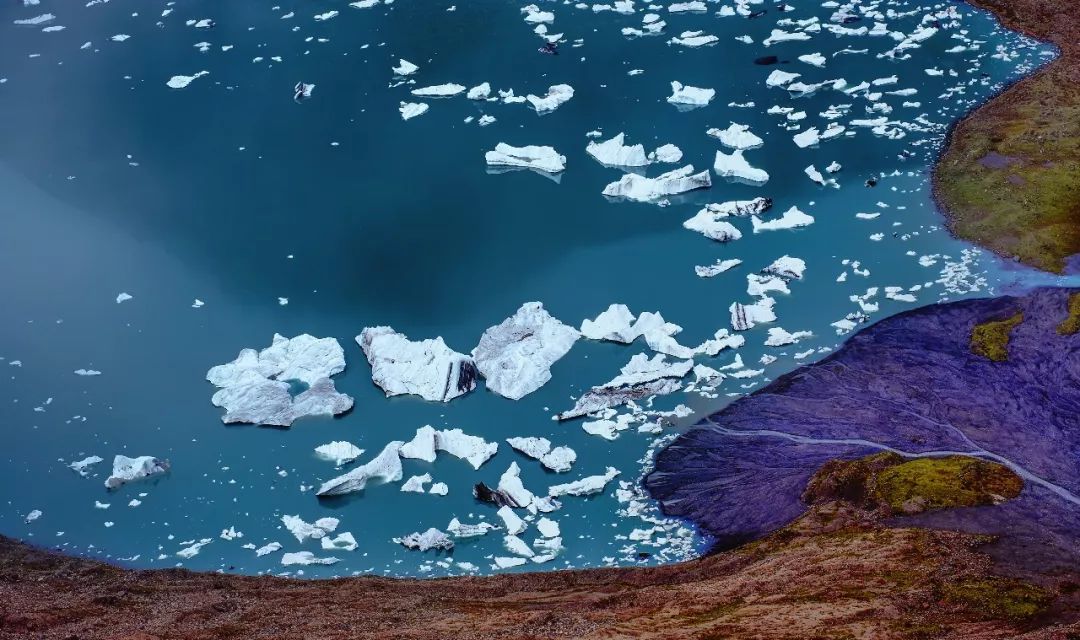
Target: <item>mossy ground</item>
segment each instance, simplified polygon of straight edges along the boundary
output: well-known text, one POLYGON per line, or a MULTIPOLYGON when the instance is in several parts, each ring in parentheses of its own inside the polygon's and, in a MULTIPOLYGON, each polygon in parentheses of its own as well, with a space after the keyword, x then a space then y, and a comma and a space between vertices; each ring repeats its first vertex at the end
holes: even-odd
POLYGON ((891 511, 899 513, 992 504, 999 500, 1016 497, 1023 488, 1023 480, 1004 465, 968 456, 929 457, 907 460, 893 453, 881 453, 859 459, 831 461, 822 467, 809 482, 804 497, 805 502, 813 504, 840 499, 869 509, 887 505, 891 511))
POLYGON ((1016 621, 1028 620, 1044 612, 1051 598, 1045 590, 1037 586, 1016 580, 1000 577, 990 576, 977 579, 964 580, 954 583, 946 583, 941 586, 942 599, 946 602, 985 612, 990 615, 1016 621))
POLYGON ((1057 328, 1058 333, 1062 335, 1072 335, 1080 331, 1080 293, 1074 293, 1069 297, 1068 316, 1062 321, 1057 328))
POLYGON ((1005 320, 989 321, 976 325, 971 333, 970 346, 972 353, 982 356, 996 362, 1005 362, 1008 358, 1008 346, 1011 332, 1023 321, 1023 314, 1019 312, 1005 320))
POLYGON ((909 501, 916 500, 922 502, 926 508, 935 509, 992 504, 999 498, 1010 498, 1018 496, 1023 486, 1022 480, 1012 471, 1000 464, 963 456, 953 456, 942 458, 919 458, 884 470, 878 474, 873 493, 881 503, 887 504, 894 510, 901 511, 909 501))
POLYGON ((1069 69, 1055 62, 1051 68, 1016 85, 957 126, 935 172, 935 190, 956 235, 1036 268, 1061 273, 1069 256, 1080 253, 1080 99, 1069 69), (987 166, 982 161, 992 152, 1011 159, 1007 166, 987 166))

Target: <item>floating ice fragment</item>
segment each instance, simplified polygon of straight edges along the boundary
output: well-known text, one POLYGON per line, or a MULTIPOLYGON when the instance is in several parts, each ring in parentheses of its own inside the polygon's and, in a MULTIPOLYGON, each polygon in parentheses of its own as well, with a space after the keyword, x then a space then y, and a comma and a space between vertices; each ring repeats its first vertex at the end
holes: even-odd
POLYGON ((454 546, 454 542, 443 532, 435 528, 430 528, 422 533, 412 533, 400 538, 393 538, 394 542, 411 549, 415 549, 424 552, 432 549, 441 550, 451 550, 454 546))
POLYGON ((396 482, 400 480, 403 472, 399 452, 403 444, 401 441, 392 441, 384 447, 383 451, 369 462, 324 483, 317 492, 317 496, 321 497, 341 495, 364 490, 369 480, 378 480, 384 482, 396 482))
POLYGON ((405 336, 386 326, 365 328, 356 339, 372 367, 372 380, 389 396, 408 394, 418 395, 426 400, 446 402, 471 391, 476 385, 477 369, 472 359, 447 347, 441 337, 419 341, 411 341, 405 336))
POLYGON ((315 447, 315 452, 321 459, 331 461, 338 467, 353 461, 363 454, 364 450, 357 447, 351 443, 346 441, 335 441, 315 447))
POLYGON ((742 149, 737 149, 729 155, 717 150, 713 169, 718 176, 744 180, 756 185, 763 184, 769 180, 769 174, 763 170, 752 166, 744 159, 742 149))
POLYGON ((125 292, 121 292, 123 293, 118 294, 116 298, 116 302, 117 304, 133 299, 133 296, 125 292))
POLYGON ((281 549, 282 547, 281 543, 277 542, 271 542, 255 550, 256 556, 261 557, 268 555, 277 551, 281 549))
POLYGON ((151 456, 143 456, 132 458, 122 455, 116 455, 114 459, 112 473, 105 481, 106 489, 114 489, 126 483, 135 481, 145 478, 166 473, 170 467, 170 463, 166 460, 159 459, 151 456))
POLYGON ((685 167, 662 174, 653 179, 635 174, 626 174, 619 181, 608 184, 603 191, 603 195, 614 197, 621 197, 636 201, 645 202, 657 200, 666 196, 679 194, 698 189, 711 187, 711 179, 707 170, 694 174, 694 165, 686 165, 685 167))
POLYGON ((729 127, 723 130, 716 128, 711 128, 706 131, 707 135, 716 138, 725 146, 739 150, 749 150, 761 147, 765 143, 762 139, 751 132, 749 126, 735 123, 731 123, 729 127))
POLYGON ((102 374, 101 371, 90 369, 78 369, 74 371, 74 375, 85 376, 99 376, 102 374))
POLYGON ((399 59, 399 64, 391 69, 395 75, 404 76, 410 75, 416 72, 419 68, 418 66, 404 59, 399 59))
POLYGON ((168 87, 175 89, 181 89, 185 88, 193 82, 194 80, 209 74, 209 71, 204 70, 196 73, 190 76, 180 75, 174 75, 166 83, 168 87))
POLYGON ((609 482, 620 474, 619 470, 609 466, 606 470, 605 474, 599 475, 589 476, 573 482, 551 486, 548 491, 548 495, 552 497, 558 497, 566 495, 575 496, 584 496, 593 495, 602 492, 609 482))
POLYGON ((814 222, 814 218, 794 206, 783 213, 781 217, 768 221, 763 221, 756 215, 752 217, 753 232, 758 233, 763 231, 767 231, 797 228, 807 226, 814 222))
POLYGON ((515 314, 498 325, 488 328, 481 337, 478 345, 472 352, 478 371, 484 376, 488 388, 499 395, 516 400, 537 390, 551 378, 550 367, 567 353, 580 336, 579 332, 551 316, 540 302, 530 302, 521 306, 515 314))
POLYGON ((514 147, 505 143, 497 143, 495 150, 486 152, 485 160, 488 165, 497 166, 504 166, 533 169, 552 174, 562 172, 565 168, 566 157, 557 153, 555 149, 549 146, 534 146, 514 147))
POLYGON ((765 346, 783 346, 797 343, 804 338, 808 338, 813 336, 812 332, 806 331, 797 331, 793 333, 787 331, 781 328, 775 327, 768 329, 768 336, 765 342, 765 346))
POLYGON ((554 419, 567 420, 651 396, 671 393, 681 388, 680 380, 689 372, 693 365, 693 360, 667 363, 663 354, 657 354, 651 360, 644 354, 636 354, 621 370, 621 374, 607 383, 598 387, 594 387, 579 398, 572 409, 556 415, 554 419))
POLYGON ((426 490, 424 485, 432 482, 432 476, 428 473, 420 475, 415 475, 407 479, 400 487, 400 491, 405 492, 424 493, 426 490))
POLYGON ((399 111, 403 120, 407 120, 421 115, 427 112, 429 108, 429 105, 422 103, 408 103, 404 101, 400 102, 399 111))
POLYGON ((527 95, 526 99, 530 102, 537 113, 542 115, 553 111, 572 98, 574 94, 574 90, 570 85, 564 84, 550 86, 546 95, 541 97, 531 94, 527 95))
POLYGON ((97 464, 103 461, 101 457, 94 455, 71 463, 67 466, 83 477, 87 477, 89 474, 89 467, 97 464))
POLYGON ((624 144, 624 133, 620 133, 610 139, 599 143, 590 140, 586 148, 586 152, 600 163, 609 166, 617 166, 636 167, 649 165, 649 161, 645 153, 643 145, 639 144, 628 146, 624 144))
POLYGON ((453 83, 445 83, 445 84, 423 87, 411 90, 411 94, 420 97, 449 97, 457 95, 465 91, 467 87, 453 83))
POLYGON ((306 539, 320 539, 336 530, 340 522, 338 519, 330 517, 321 518, 312 523, 307 523, 298 516, 294 515, 287 515, 280 518, 283 524, 289 532, 293 534, 299 542, 303 543, 306 539))
POLYGON ((698 107, 707 105, 715 96, 715 90, 710 88, 701 88, 690 86, 686 86, 677 81, 671 81, 672 95, 666 99, 670 104, 698 107))
POLYGON ((702 266, 695 266, 695 274, 700 277, 705 278, 714 277, 731 269, 742 263, 742 259, 718 259, 714 265, 702 266))
POLYGON ((331 565, 341 561, 335 557, 327 557, 323 558, 317 557, 310 551, 302 551, 300 552, 289 552, 283 554, 280 561, 283 566, 287 566, 300 565, 304 566, 313 565, 331 565))

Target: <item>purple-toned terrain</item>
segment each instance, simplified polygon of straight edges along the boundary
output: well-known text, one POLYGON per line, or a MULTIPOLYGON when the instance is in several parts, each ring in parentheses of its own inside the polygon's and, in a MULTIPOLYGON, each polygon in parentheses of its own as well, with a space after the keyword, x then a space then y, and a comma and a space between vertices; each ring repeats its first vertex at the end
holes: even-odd
POLYGON ((667 514, 691 519, 722 548, 774 531, 805 511, 799 497, 812 473, 829 458, 855 458, 886 449, 909 455, 972 454, 1006 464, 1026 481, 1020 498, 995 507, 977 507, 904 518, 907 524, 959 528, 1002 535, 1014 551, 1022 544, 1033 562, 1048 559, 1071 563, 1080 560, 1080 334, 1060 335, 1056 328, 1068 316, 1069 289, 1038 289, 1024 296, 972 300, 929 306, 890 318, 859 332, 831 357, 794 372, 702 421, 658 455, 655 471, 646 478, 646 485, 667 514), (1011 334, 1006 362, 994 362, 970 352, 970 338, 974 325, 1011 316, 1022 310, 1024 320, 1011 334))

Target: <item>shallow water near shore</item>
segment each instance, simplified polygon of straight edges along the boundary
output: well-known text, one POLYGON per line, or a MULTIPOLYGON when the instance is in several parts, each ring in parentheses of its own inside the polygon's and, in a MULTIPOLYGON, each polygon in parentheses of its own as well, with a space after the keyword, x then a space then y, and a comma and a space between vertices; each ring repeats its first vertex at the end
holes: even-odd
MULTIPOLYGON (((874 57, 896 44, 891 38, 816 33, 809 41, 761 45, 779 19, 828 21, 833 9, 807 2, 754 19, 716 16, 724 2, 692 15, 657 10, 668 23, 664 36, 626 39, 619 29, 640 26, 645 6, 631 16, 545 2, 566 40, 557 56, 544 55, 517 2, 434 4, 403 0, 362 10, 329 1, 295 6, 196 2, 149 6, 122 0, 87 6, 41 5, 0 9, 0 252, 6 313, 0 318, 0 368, 9 378, 0 399, 6 446, 0 457, 0 533, 136 566, 281 573, 280 553, 259 557, 241 545, 281 541, 285 550, 337 556, 339 564, 303 568, 309 578, 368 573, 417 576, 491 571, 491 556, 508 556, 500 534, 460 542, 450 555, 405 550, 391 538, 460 520, 498 522, 493 509, 472 500, 473 482, 494 483, 513 460, 533 491, 616 467, 632 491, 655 438, 629 429, 612 442, 582 432, 581 421, 551 421, 588 387, 608 381, 644 346, 579 341, 540 390, 515 403, 479 388, 447 405, 382 395, 353 339, 365 326, 390 325, 415 340, 441 335, 456 351, 471 351, 482 332, 533 299, 575 328, 617 301, 683 326, 680 343, 695 346, 729 324, 731 302, 751 303, 746 278, 786 254, 806 260, 806 275, 777 297, 777 323, 752 328, 738 354, 759 376, 727 379, 713 397, 681 392, 656 400, 655 410, 685 404, 695 412, 665 429, 672 433, 842 342, 832 323, 862 310, 871 322, 917 305, 1047 281, 949 237, 928 193, 928 169, 950 122, 1050 56, 1049 48, 1000 29, 988 14, 955 4, 895 3, 890 28, 910 33, 933 10, 955 6, 960 19, 896 62, 874 57), (349 363, 336 388, 355 397, 355 409, 338 419, 302 419, 288 429, 222 425, 205 372, 246 347, 265 348, 275 333, 338 337, 349 363), (670 206, 607 200, 600 191, 623 174, 586 156, 587 132, 620 133, 650 150, 669 142, 682 148, 682 163, 648 167, 649 176, 686 164, 710 169, 719 143, 704 132, 732 121, 748 125, 766 144, 745 156, 772 176, 763 187, 714 179, 712 188, 672 198, 670 206), (405 493, 388 484, 339 500, 319 501, 311 488, 341 472, 313 455, 314 446, 345 439, 366 450, 361 462, 428 423, 500 442, 500 453, 477 471, 458 459, 405 460, 405 477, 426 472, 450 487, 446 497, 405 493), (867 99, 826 88, 799 100, 764 83, 773 68, 753 62, 775 54, 807 82, 845 77, 849 85, 897 75, 879 90, 917 89, 914 95, 881 97, 906 135, 896 141, 853 126, 854 134, 800 150, 791 140, 831 105, 854 105, 838 122, 878 117, 867 99), (681 227, 704 204, 760 196, 774 199, 773 217, 795 205, 816 218, 808 228, 753 233, 748 219, 732 219, 744 237, 723 245, 681 227), (539 117, 528 105, 428 98, 429 112, 404 122, 397 110, 411 88, 453 82, 471 87, 485 81, 524 96, 566 82, 576 95, 552 113, 539 117), (551 145, 568 159, 558 181, 528 171, 488 172, 483 155, 498 143, 551 145), (279 519, 293 513, 308 521, 331 515, 360 542, 355 551, 328 551, 294 541, 279 519), (116 453, 168 458, 170 474, 108 493, 101 484, 116 453), (550 473, 505 445, 512 436, 542 436, 578 451, 569 473, 550 473), (684 112, 665 102, 672 80, 718 91, 710 105, 684 112), (690 49, 666 41, 684 31, 701 29, 720 38, 718 45, 690 49), (764 347, 769 326, 815 334, 796 345, 764 347), (839 162, 838 189, 814 185, 803 171, 839 162), (389 86, 399 57, 419 64, 415 85, 389 86), (713 278, 696 277, 694 267, 732 257, 744 263, 713 278), (91 454, 107 459, 85 479, 65 466, 91 454), (774 104, 808 112, 801 123, 765 113, 774 104), (291 90, 298 79, 317 85, 310 99, 296 103, 291 90), (175 91, 165 81, 203 70, 210 73, 175 91), (190 541, 213 540, 188 560, 174 555, 190 541), (51 11, 56 19, 38 27, 12 23, 51 11), (796 59, 814 51, 829 59, 821 70, 796 59), (901 287, 915 302, 885 298, 887 286, 901 287), (207 30, 184 24, 205 17, 217 23, 207 30), (245 535, 232 541, 218 535, 231 526, 245 535), (495 115, 489 127, 463 120, 495 115), (98 369, 100 376, 75 376, 75 369, 98 369)), ((659 563, 687 558, 708 544, 676 522, 644 543, 628 537, 655 524, 627 514, 612 485, 595 498, 567 498, 556 514, 566 551, 554 561, 515 570, 659 563)), ((698 362, 717 368, 735 357, 726 351, 698 362)))

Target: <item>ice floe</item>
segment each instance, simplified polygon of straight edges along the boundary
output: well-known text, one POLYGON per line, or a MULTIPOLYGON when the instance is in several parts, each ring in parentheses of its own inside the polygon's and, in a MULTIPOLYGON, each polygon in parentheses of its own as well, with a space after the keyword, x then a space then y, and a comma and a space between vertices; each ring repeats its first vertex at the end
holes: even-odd
POLYGON ((757 185, 763 184, 769 180, 769 174, 763 170, 752 166, 744 159, 742 149, 736 149, 729 155, 717 149, 714 164, 714 172, 721 177, 739 179, 757 185))
POLYGON ((297 515, 286 515, 281 518, 282 523, 285 527, 298 541, 302 543, 309 539, 320 539, 335 531, 341 522, 338 519, 330 517, 321 518, 312 523, 306 522, 297 515))
POLYGON ((447 402, 475 389, 477 373, 476 365, 470 357, 452 350, 444 343, 441 337, 419 341, 411 341, 405 336, 386 326, 365 328, 356 339, 372 367, 372 381, 382 389, 388 397, 406 394, 418 395, 426 400, 447 402))
POLYGON ((725 146, 738 150, 750 150, 758 148, 762 146, 764 142, 761 138, 751 132, 749 126, 735 123, 733 123, 726 129, 711 128, 707 130, 706 134, 717 139, 725 146))
POLYGON ((756 215, 752 217, 752 226, 754 234, 764 231, 791 229, 808 226, 814 222, 814 217, 803 212, 794 205, 779 217, 768 221, 763 221, 756 215))
POLYGON ((488 165, 532 169, 552 174, 561 172, 565 169, 566 157, 559 154, 553 147, 531 145, 520 147, 515 147, 505 143, 498 143, 493 151, 485 152, 485 160, 488 165))
POLYGON ((94 455, 71 463, 67 466, 83 477, 88 477, 91 467, 103 461, 101 457, 94 455))
POLYGON ((685 107, 700 107, 709 104, 715 96, 715 90, 710 88, 702 88, 684 85, 677 81, 671 81, 672 95, 667 98, 667 101, 672 104, 685 107))
POLYGON ((411 90, 411 94, 418 97, 427 97, 431 98, 450 97, 455 96, 467 90, 465 86, 453 83, 447 83, 445 84, 423 87, 411 90))
POLYGON ((570 100, 574 94, 574 89, 569 85, 565 84, 551 85, 544 96, 538 96, 531 94, 527 95, 526 99, 533 107, 538 114, 544 114, 549 113, 555 110, 564 103, 570 100))
POLYGON ((419 68, 418 66, 404 59, 399 59, 399 62, 397 66, 392 67, 392 70, 395 75, 402 76, 410 75, 416 72, 419 68))
POLYGON ((322 459, 333 462, 337 466, 341 466, 355 460, 365 452, 365 451, 346 441, 335 441, 318 446, 314 449, 317 455, 322 459))
POLYGON ((693 164, 685 167, 664 173, 654 178, 650 178, 631 173, 623 176, 619 181, 608 184, 603 191, 603 195, 611 197, 621 197, 631 200, 643 202, 655 201, 668 196, 711 187, 711 180, 707 170, 695 174, 693 164))
POLYGON ((602 492, 610 481, 620 474, 619 470, 609 466, 603 475, 599 475, 589 476, 573 482, 551 486, 548 491, 548 495, 553 497, 568 496, 587 496, 596 494, 602 492))
POLYGON ((394 542, 410 549, 414 549, 423 552, 433 549, 438 550, 451 550, 454 546, 453 540, 445 533, 436 528, 430 528, 423 533, 418 532, 409 534, 399 538, 393 538, 394 542))
POLYGON ((531 437, 514 437, 506 439, 509 445, 514 449, 531 458, 538 460, 545 467, 556 472, 562 472, 569 471, 577 456, 574 450, 566 446, 552 447, 552 443, 547 438, 531 437))
POLYGON ((502 396, 516 400, 537 390, 551 378, 550 367, 570 350, 580 336, 579 332, 551 316, 539 301, 522 304, 515 314, 498 325, 490 327, 484 332, 472 355, 480 374, 484 376, 487 388, 502 396))
POLYGON ((648 165, 650 162, 645 152, 643 145, 639 144, 628 146, 624 144, 625 137, 624 133, 620 133, 610 139, 602 142, 589 141, 585 151, 600 163, 609 166, 639 167, 648 165))
POLYGON ((182 89, 187 87, 195 80, 209 74, 209 71, 204 70, 196 73, 190 76, 178 75, 172 76, 166 83, 168 87, 175 89, 182 89))
POLYGON ((349 395, 338 393, 330 377, 345 370, 344 352, 335 338, 318 339, 306 334, 289 339, 275 333, 271 346, 259 352, 244 348, 233 362, 213 367, 207 372, 207 380, 220 388, 211 398, 212 404, 226 409, 222 422, 289 426, 300 417, 316 415, 338 415, 352 408, 353 400, 349 395), (290 384, 293 380, 309 386, 294 397, 290 384))
POLYGON ((141 456, 133 458, 122 455, 116 455, 113 462, 112 473, 104 482, 107 489, 114 489, 126 483, 135 481, 154 476, 163 474, 169 471, 170 465, 169 461, 150 456, 141 456))
POLYGON ((591 389, 579 398, 572 409, 556 415, 556 420, 568 420, 651 396, 671 393, 681 388, 681 379, 687 375, 693 366, 693 360, 679 361, 668 363, 664 354, 657 354, 651 360, 646 354, 636 354, 621 370, 620 375, 603 385, 591 389))
POLYGON ((321 497, 342 495, 353 492, 362 491, 370 480, 378 480, 384 482, 396 482, 401 479, 403 472, 399 452, 404 442, 394 441, 385 446, 382 452, 369 462, 322 484, 316 494, 321 497))
POLYGON ((403 120, 407 120, 421 115, 427 112, 429 108, 429 105, 422 103, 413 103, 401 102, 400 104, 399 111, 403 120))
POLYGON ((428 425, 418 428, 414 439, 400 447, 400 456, 404 458, 419 459, 429 462, 434 462, 437 451, 442 451, 470 463, 474 469, 479 469, 483 464, 497 453, 498 443, 487 441, 480 437, 466 434, 460 429, 436 430, 428 425))
POLYGON ((279 562, 284 566, 300 565, 304 566, 313 565, 330 565, 335 564, 341 560, 335 557, 316 557, 311 551, 302 551, 298 552, 288 552, 283 554, 279 562))

